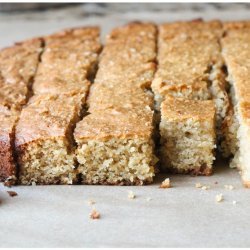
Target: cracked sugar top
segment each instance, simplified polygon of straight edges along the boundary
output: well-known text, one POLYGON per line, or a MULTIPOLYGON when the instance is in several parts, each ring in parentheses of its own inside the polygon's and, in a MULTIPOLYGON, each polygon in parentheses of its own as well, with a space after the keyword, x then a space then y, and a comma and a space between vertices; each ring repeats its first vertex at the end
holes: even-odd
POLYGON ((214 120, 215 112, 215 106, 213 101, 211 100, 203 101, 195 100, 181 99, 169 97, 167 97, 163 103, 162 101, 161 107, 162 115, 163 119, 172 120, 188 120, 186 119, 198 120, 202 121, 207 120, 208 122, 214 120))
POLYGON ((38 59, 42 49, 42 43, 41 39, 33 39, 19 43, 12 47, 7 48, 0 51, 0 103, 8 107, 14 107, 20 109, 26 102, 27 97, 28 93, 28 89, 32 83, 32 80, 36 72, 37 67, 38 63, 38 59))
POLYGON ((72 127, 75 123, 79 116, 82 100, 82 95, 76 95, 72 96, 68 95, 56 95, 46 94, 42 95, 33 96, 30 100, 27 106, 22 110, 19 121, 16 128, 16 144, 17 146, 36 140, 52 139, 56 137, 63 137, 67 135, 72 127))
MULTIPOLYGON (((222 28, 220 22, 211 22, 207 23, 200 21, 188 22, 184 23, 180 22, 160 25, 159 28, 158 55, 158 59, 159 65, 155 77, 161 79, 163 83, 163 87, 167 85, 184 84, 188 85, 200 83, 208 81, 210 72, 214 64, 222 65, 222 62, 220 54, 220 47, 217 39, 222 35, 222 28)), ((154 91, 160 92, 161 86, 152 84, 154 91)))
POLYGON ((232 22, 224 24, 224 27, 226 30, 225 36, 222 40, 223 52, 222 50, 228 68, 229 76, 229 80, 234 86, 235 91, 238 98, 242 101, 249 101, 250 95, 250 86, 249 82, 250 74, 250 22, 232 22))
POLYGON ((151 138, 152 133, 153 129, 153 111, 146 106, 145 108, 135 109, 134 110, 121 108, 113 109, 102 111, 97 111, 87 116, 81 121, 77 125, 74 133, 76 141, 79 142, 83 140, 99 140, 103 141, 113 139, 126 139, 143 138, 147 139, 151 138))
POLYGON ((88 83, 87 78, 93 73, 94 67, 97 62, 98 54, 100 52, 101 46, 99 40, 99 28, 87 28, 71 29, 46 37, 45 38, 45 49, 41 59, 42 60, 37 73, 33 87, 35 94, 44 93, 64 93, 73 91, 77 92, 82 88, 88 87, 88 83))

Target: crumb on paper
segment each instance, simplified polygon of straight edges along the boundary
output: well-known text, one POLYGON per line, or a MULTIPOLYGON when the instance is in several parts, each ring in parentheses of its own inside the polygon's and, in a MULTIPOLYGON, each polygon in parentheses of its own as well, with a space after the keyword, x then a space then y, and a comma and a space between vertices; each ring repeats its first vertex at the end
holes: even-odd
POLYGON ((202 188, 200 189, 205 190, 210 189, 210 186, 208 185, 203 185, 200 183, 196 183, 195 186, 197 188, 202 188))
POLYGON ((88 205, 94 205, 96 202, 93 200, 89 200, 87 201, 88 205))
POLYGON ((216 182, 215 180, 214 184, 218 184, 217 180, 216 182))
POLYGON ((4 186, 9 187, 9 188, 13 186, 11 181, 7 180, 4 182, 4 186))
POLYGON ((145 200, 150 201, 153 199, 151 197, 146 197, 148 198, 145 200))
POLYGON ((202 187, 201 183, 196 183, 195 186, 197 188, 202 188, 202 187))
POLYGON ((238 202, 234 200, 232 203, 234 204, 232 205, 236 205, 237 203, 238 202))
POLYGON ((128 198, 131 199, 135 199, 136 196, 135 195, 133 192, 134 191, 129 191, 128 194, 128 198))
POLYGON ((90 218, 93 219, 100 219, 100 214, 95 208, 91 211, 90 216, 90 218))
POLYGON ((8 193, 10 197, 14 197, 18 195, 15 191, 7 191, 7 193, 8 193))
POLYGON ((171 187, 170 180, 171 179, 167 178, 161 183, 160 188, 170 188, 171 187))
POLYGON ((216 195, 216 202, 222 202, 224 199, 223 194, 220 194, 216 195))
POLYGON ((234 186, 232 185, 224 185, 224 188, 229 190, 233 190, 234 188, 234 186))

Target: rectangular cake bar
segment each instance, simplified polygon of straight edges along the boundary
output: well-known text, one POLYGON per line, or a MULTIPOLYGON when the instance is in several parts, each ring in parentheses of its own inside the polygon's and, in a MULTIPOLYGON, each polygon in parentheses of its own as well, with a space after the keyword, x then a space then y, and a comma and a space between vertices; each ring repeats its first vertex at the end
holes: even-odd
POLYGON ((35 81, 33 87, 34 94, 39 94, 50 93, 57 94, 71 92, 76 93, 83 92, 83 95, 89 87, 89 80, 91 80, 95 71, 97 64, 97 58, 101 48, 99 37, 100 30, 96 27, 91 27, 87 28, 82 28, 70 29, 45 37, 45 49, 41 59, 43 61, 39 66, 35 81))
POLYGON ((166 169, 176 173, 188 173, 196 175, 208 175, 212 173, 212 165, 215 158, 213 152, 216 147, 215 124, 215 110, 214 103, 211 99, 206 101, 182 99, 170 97, 166 97, 161 106, 161 121, 160 125, 161 145, 160 154, 161 158, 161 166, 166 169))
POLYGON ((30 96, 34 76, 36 72, 39 59, 42 49, 43 43, 41 39, 34 39, 18 43, 12 47, 7 48, 0 51, 0 118, 1 122, 0 127, 0 181, 8 181, 14 184, 16 177, 16 165, 14 159, 15 156, 14 151, 15 129, 16 122, 17 122, 22 108, 26 103, 30 96))
POLYGON ((154 143, 152 138, 153 128, 152 119, 153 121, 153 111, 146 108, 138 110, 128 109, 121 109, 117 108, 103 111, 96 111, 85 117, 82 121, 78 123, 74 135, 78 146, 76 153, 79 164, 78 171, 82 177, 82 183, 89 184, 129 185, 140 185, 152 182, 154 174, 154 166, 157 160, 154 155, 154 143))
POLYGON ((216 106, 217 122, 216 120, 217 132, 217 141, 221 140, 221 124, 226 114, 228 107, 228 99, 226 91, 226 84, 224 80, 223 65, 223 61, 220 52, 220 45, 218 40, 222 35, 223 31, 221 23, 217 21, 204 22, 199 20, 188 22, 180 22, 163 24, 159 26, 158 53, 158 66, 152 86, 155 95, 156 109, 161 116, 160 127, 161 140, 160 144, 161 166, 165 169, 171 170, 178 173, 188 173, 206 175, 212 173, 212 163, 214 159, 215 137, 213 130, 214 128, 214 109, 213 102, 204 100, 213 99, 216 106), (203 120, 202 113, 198 114, 200 108, 204 113, 204 118, 203 120), (184 133, 187 129, 187 135, 184 133), (208 119, 205 123, 204 119, 208 119), (205 140, 208 140, 206 145, 205 140))
POLYGON ((250 77, 250 21, 246 22, 230 22, 224 24, 225 35, 222 41, 223 54, 228 73, 228 79, 230 86, 230 94, 232 107, 225 120, 225 128, 227 132, 227 145, 229 149, 228 153, 234 156, 231 162, 231 167, 237 167, 241 172, 243 183, 246 187, 250 187, 250 143, 250 101, 250 85, 249 81, 250 77))
POLYGON ((90 84, 89 79, 97 63, 97 55, 100 51, 99 34, 99 29, 94 27, 92 28, 82 28, 68 30, 45 38, 45 51, 38 69, 38 73, 35 77, 33 90, 35 94, 34 96, 22 111, 16 130, 16 149, 18 154, 19 174, 19 182, 22 184, 71 184, 77 182, 77 174, 75 168, 77 165, 74 152, 75 148, 73 136, 73 131, 76 124, 82 116, 84 111, 84 107, 90 84))
POLYGON ((157 160, 154 154, 154 144, 153 140, 154 126, 153 97, 149 90, 152 81, 155 68, 154 64, 156 51, 156 28, 153 24, 136 23, 132 23, 123 27, 117 28, 108 36, 106 45, 100 57, 100 61, 98 71, 88 99, 88 111, 90 114, 85 117, 77 124, 74 135, 78 146, 76 153, 79 164, 78 171, 81 174, 83 183, 94 184, 140 185, 152 182, 154 174, 154 166, 157 160))
POLYGON ((228 101, 227 94, 225 90, 225 85, 223 69, 223 61, 221 55, 219 40, 222 35, 223 31, 221 23, 218 21, 205 22, 201 20, 196 20, 188 22, 179 22, 163 24, 159 26, 158 53, 158 68, 152 86, 155 95, 156 107, 159 111, 161 101, 163 101, 165 96, 181 97, 186 99, 205 100, 213 98, 216 104, 217 120, 217 127, 219 128, 228 108, 228 101))
POLYGON ((71 184, 77 182, 75 169, 76 163, 74 155, 73 129, 77 121, 79 121, 82 104, 82 95, 63 95, 45 94, 43 95, 36 95, 31 98, 27 106, 22 110, 20 118, 16 128, 16 139, 15 144, 18 157, 19 171, 19 184, 71 184))

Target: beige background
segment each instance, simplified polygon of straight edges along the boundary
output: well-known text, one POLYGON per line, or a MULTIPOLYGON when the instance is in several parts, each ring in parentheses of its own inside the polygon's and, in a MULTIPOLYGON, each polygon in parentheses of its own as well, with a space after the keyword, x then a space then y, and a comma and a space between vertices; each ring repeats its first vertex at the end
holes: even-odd
MULTIPOLYGON (((58 186, 14 187, 10 189, 17 192, 19 196, 11 198, 6 192, 7 188, 0 184, 0 247, 136 247, 250 247, 249 231, 250 225, 250 191, 242 187, 237 171, 231 170, 224 164, 217 164, 215 175, 207 177, 170 176, 173 185, 172 189, 159 189, 159 183, 167 176, 159 175, 153 185, 141 187, 80 186, 58 186), (96 201, 95 207, 101 214, 101 219, 96 221, 89 220, 89 215, 91 208, 87 203, 88 198, 96 201), (210 190, 202 190, 194 187, 197 182, 211 186, 210 190), (226 199, 221 203, 217 204, 214 197, 221 192, 226 199), (133 190, 136 195, 136 199, 132 200, 127 199, 128 190, 133 190), (231 191, 224 188, 225 183, 234 185, 235 189, 231 191), (148 196, 153 200, 147 201, 148 196), (234 199, 238 204, 233 205, 234 199)), ((103 29, 103 34, 107 33, 112 27, 120 25, 132 20, 152 20, 158 23, 166 21, 189 19, 202 17, 206 19, 219 18, 225 20, 250 18, 250 4, 108 4, 86 4, 44 11, 0 13, 0 47, 11 45, 13 42, 34 36, 48 34, 61 28, 85 25, 100 25, 103 29)))

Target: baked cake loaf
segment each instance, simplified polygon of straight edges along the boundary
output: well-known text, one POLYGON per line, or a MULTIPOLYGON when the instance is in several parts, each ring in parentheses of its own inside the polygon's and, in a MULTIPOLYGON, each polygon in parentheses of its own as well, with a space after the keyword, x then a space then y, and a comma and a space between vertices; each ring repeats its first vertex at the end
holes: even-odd
POLYGON ((76 124, 83 115, 86 98, 89 90, 90 83, 88 79, 92 75, 97 63, 97 55, 100 51, 101 46, 98 40, 99 32, 99 28, 80 28, 65 31, 45 38, 45 50, 38 68, 38 72, 35 78, 33 88, 35 95, 25 108, 21 111, 21 116, 16 129, 16 149, 18 154, 19 174, 19 182, 22 184, 32 184, 33 182, 37 184, 71 184, 77 182, 77 175, 75 168, 77 164, 74 153, 75 148, 74 146, 73 131, 76 124))
POLYGON ((14 183, 16 178, 16 165, 14 159, 14 151, 15 129, 16 122, 18 121, 20 111, 30 97, 31 91, 30 91, 39 60, 39 57, 42 50, 42 39, 34 39, 18 43, 12 47, 7 48, 0 51, 0 118, 1 122, 0 129, 0 181, 7 181, 10 183, 14 183))
POLYGON ((250 86, 249 82, 250 74, 250 22, 230 22, 224 24, 225 34, 224 38, 222 40, 222 51, 228 71, 228 79, 230 86, 230 94, 232 107, 225 120, 225 128, 227 132, 227 142, 229 150, 228 154, 235 156, 231 162, 231 167, 237 167, 241 172, 243 182, 246 187, 250 187, 250 158, 249 154, 250 148, 250 135, 249 130, 250 126, 249 122, 250 118, 250 86))
POLYGON ((189 173, 195 175, 211 175, 216 148, 220 149, 225 157, 231 158, 230 166, 238 168, 241 172, 244 185, 250 188, 250 83, 250 22, 228 22, 195 20, 188 22, 178 22, 162 24, 158 28, 152 23, 133 22, 113 30, 107 37, 103 51, 99 40, 100 30, 96 27, 68 29, 51 35, 22 42, 0 51, 0 180, 13 184, 18 177, 18 183, 27 185, 36 184, 72 184, 76 183, 122 185, 142 185, 152 182, 158 160, 155 154, 155 142, 159 148, 159 155, 162 169, 177 173, 189 173))
POLYGON ((101 55, 98 69, 94 84, 91 88, 88 100, 88 111, 90 114, 77 124, 74 135, 78 146, 76 153, 79 164, 78 171, 81 174, 83 183, 92 184, 99 184, 140 185, 152 182, 156 160, 154 153, 154 144, 153 140, 154 128, 153 96, 149 89, 152 81, 155 69, 154 63, 156 55, 156 27, 149 23, 132 23, 123 27, 113 30, 107 39, 106 45, 101 55))
POLYGON ((161 161, 162 167, 176 173, 190 173, 196 175, 208 175, 212 173, 212 165, 215 158, 213 152, 216 147, 215 132, 215 109, 213 101, 206 101, 182 99, 170 97, 166 97, 161 106, 161 121, 160 125, 161 145, 161 161))

